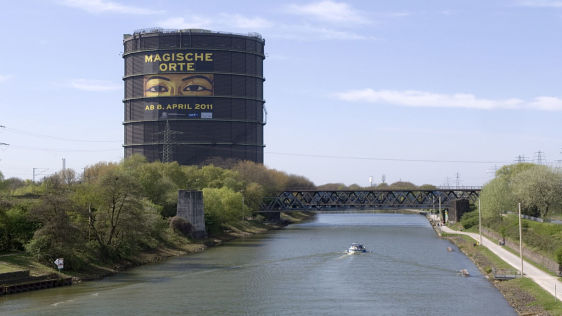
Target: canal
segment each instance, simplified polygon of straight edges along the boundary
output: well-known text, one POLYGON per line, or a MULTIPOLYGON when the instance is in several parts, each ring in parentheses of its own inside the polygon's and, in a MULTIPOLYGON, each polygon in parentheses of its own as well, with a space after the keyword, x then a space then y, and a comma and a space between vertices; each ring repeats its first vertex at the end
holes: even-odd
POLYGON ((438 239, 424 216, 403 214, 319 214, 313 222, 294 225, 256 237, 227 243, 198 254, 174 258, 162 263, 140 267, 102 280, 72 286, 0 297, 0 314, 13 315, 134 315, 167 315, 174 314, 207 315, 304 315, 308 314, 341 315, 517 315, 503 297, 479 272, 472 262, 446 240, 438 239), (356 255, 345 255, 344 250, 353 242, 362 242, 370 252, 356 255), (467 269, 471 276, 463 277, 458 274, 459 269, 467 269), (446 247, 451 247, 455 250, 449 253, 446 247))

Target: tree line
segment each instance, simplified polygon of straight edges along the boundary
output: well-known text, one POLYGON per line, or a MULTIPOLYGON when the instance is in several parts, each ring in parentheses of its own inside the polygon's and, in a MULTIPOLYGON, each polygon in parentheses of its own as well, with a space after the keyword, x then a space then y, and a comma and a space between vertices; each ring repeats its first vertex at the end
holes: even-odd
POLYGON ((536 217, 547 218, 562 214, 562 172, 558 169, 552 168, 547 166, 528 163, 519 163, 504 166, 496 171, 495 178, 489 182, 482 188, 481 195, 482 212, 484 217, 491 219, 501 220, 502 214, 509 212, 517 212, 518 203, 521 203, 521 208, 522 214, 536 217))
MULTIPOLYGON (((177 163, 147 162, 144 157, 136 155, 117 163, 101 162, 86 168, 80 177, 71 169, 63 170, 36 183, 14 178, 6 179, 0 174, 0 252, 15 251, 25 251, 41 262, 51 264, 55 258, 65 257, 65 269, 80 270, 92 263, 112 263, 128 258, 134 258, 139 252, 154 249, 178 237, 178 229, 186 225, 176 218, 177 190, 203 190, 207 230, 212 233, 220 232, 224 227, 249 217, 260 208, 263 198, 276 192, 296 188, 314 188, 314 184, 306 178, 271 169, 259 164, 247 161, 236 162, 226 169, 212 165, 200 166, 181 166, 177 163)), ((179 233, 189 234, 189 228, 179 230, 179 233)))

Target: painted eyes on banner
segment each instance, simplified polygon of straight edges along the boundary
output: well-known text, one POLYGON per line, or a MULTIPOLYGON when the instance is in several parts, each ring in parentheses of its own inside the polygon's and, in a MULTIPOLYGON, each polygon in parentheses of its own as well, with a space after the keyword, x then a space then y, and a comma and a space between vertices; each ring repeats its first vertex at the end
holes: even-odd
POLYGON ((160 93, 168 92, 170 90, 166 87, 161 85, 155 85, 157 86, 152 86, 150 87, 146 90, 147 92, 160 93))
POLYGON ((213 95, 213 75, 209 74, 195 74, 191 75, 179 74, 171 74, 167 75, 161 75, 145 77, 144 88, 144 97, 167 96, 209 96, 213 95))
POLYGON ((210 89, 203 87, 205 86, 198 85, 192 84, 194 85, 189 85, 184 88, 183 91, 190 91, 194 92, 203 91, 210 91, 210 89))
POLYGON ((181 95, 212 95, 212 87, 213 89, 212 83, 209 78, 204 76, 198 75, 187 77, 182 79, 183 83, 183 88, 179 91, 181 95))

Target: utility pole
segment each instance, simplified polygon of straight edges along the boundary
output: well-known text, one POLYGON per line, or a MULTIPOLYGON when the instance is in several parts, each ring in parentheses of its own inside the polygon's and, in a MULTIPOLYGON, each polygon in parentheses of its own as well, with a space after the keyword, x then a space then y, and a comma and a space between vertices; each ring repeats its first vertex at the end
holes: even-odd
POLYGON ((441 196, 439 196, 439 215, 442 217, 443 221, 444 223, 445 221, 444 215, 442 215, 441 204, 441 196))
POLYGON ((65 158, 62 158, 62 171, 65 171, 66 169, 66 162, 65 158))
POLYGON ((544 160, 547 160, 543 157, 544 155, 544 151, 543 153, 540 149, 537 153, 536 151, 536 163, 540 165, 542 165, 544 160))
POLYGON ((481 215, 481 206, 480 197, 478 200, 478 205, 479 221, 479 229, 480 241, 480 245, 484 245, 482 243, 482 236, 481 215))
POLYGON ((43 175, 45 175, 45 172, 49 169, 45 168, 33 168, 33 175, 32 180, 34 184, 35 182, 36 176, 43 175))
POLYGON ((373 178, 371 175, 369 178, 370 187, 372 187, 372 184, 373 178))
POLYGON ((518 203, 519 217, 519 224, 520 250, 521 269, 521 277, 523 277, 523 264, 522 245, 522 234, 521 215, 521 203, 518 203))
POLYGON ((166 124, 163 132, 156 133, 158 134, 162 134, 163 143, 162 156, 162 162, 171 162, 173 159, 173 146, 174 142, 173 141, 174 135, 183 134, 183 132, 176 131, 172 131, 170 128, 169 120, 166 120, 166 124))
POLYGON ((456 174, 456 187, 458 188, 460 185, 460 176, 458 172, 456 174))
POLYGON ((526 161, 526 157, 523 155, 519 155, 516 157, 516 161, 514 162, 519 163, 524 163, 526 161))

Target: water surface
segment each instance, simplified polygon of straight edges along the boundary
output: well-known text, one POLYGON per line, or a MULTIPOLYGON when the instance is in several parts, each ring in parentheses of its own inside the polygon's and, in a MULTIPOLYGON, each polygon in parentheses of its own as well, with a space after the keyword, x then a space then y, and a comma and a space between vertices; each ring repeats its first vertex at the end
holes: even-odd
POLYGON ((450 243, 437 237, 423 216, 402 214, 321 214, 312 222, 288 226, 287 228, 248 239, 230 242, 198 254, 170 259, 163 263, 140 267, 100 281, 88 282, 74 286, 0 297, 0 314, 91 315, 164 315, 177 314, 206 315, 479 315, 517 315, 500 293, 482 276, 472 262, 450 243), (356 255, 347 255, 343 252, 353 242, 362 242, 370 252, 356 255), (458 274, 459 269, 467 269, 472 276, 464 278, 458 274), (446 247, 453 247, 456 251, 448 252, 446 247))

